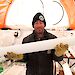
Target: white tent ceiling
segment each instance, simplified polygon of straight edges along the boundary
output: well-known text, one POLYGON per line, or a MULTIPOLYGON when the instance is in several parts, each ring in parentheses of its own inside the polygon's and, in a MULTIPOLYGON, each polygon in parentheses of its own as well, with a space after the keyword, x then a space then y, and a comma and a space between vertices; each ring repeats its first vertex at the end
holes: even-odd
POLYGON ((47 22, 47 26, 45 27, 49 28, 54 25, 55 26, 63 26, 68 25, 68 17, 66 12, 60 2, 60 0, 14 0, 13 4, 10 6, 7 16, 6 20, 6 24, 10 26, 11 25, 25 25, 29 27, 32 27, 32 19, 34 15, 38 12, 39 12, 43 13, 45 17, 47 22))

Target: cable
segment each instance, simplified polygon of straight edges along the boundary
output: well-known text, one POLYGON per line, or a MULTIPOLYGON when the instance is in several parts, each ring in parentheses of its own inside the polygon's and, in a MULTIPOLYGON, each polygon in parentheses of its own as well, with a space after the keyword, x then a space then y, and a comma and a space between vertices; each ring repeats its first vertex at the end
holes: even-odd
POLYGON ((54 24, 52 25, 55 25, 59 23, 63 18, 64 14, 64 10, 62 6, 59 2, 55 1, 52 2, 55 2, 60 5, 61 9, 62 7, 62 12, 63 12, 60 20, 54 24))
POLYGON ((43 13, 44 15, 44 5, 42 0, 39 1, 42 3, 43 13))

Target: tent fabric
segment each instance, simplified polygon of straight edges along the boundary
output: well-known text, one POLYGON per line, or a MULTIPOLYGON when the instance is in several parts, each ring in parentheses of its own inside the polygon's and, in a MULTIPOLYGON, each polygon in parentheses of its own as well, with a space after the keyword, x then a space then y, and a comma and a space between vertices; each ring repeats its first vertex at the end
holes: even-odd
MULTIPOLYGON (((67 13, 69 22, 69 26, 71 29, 75 29, 75 3, 74 5, 75 1, 73 0, 58 0, 61 2, 67 13)), ((9 8, 14 0, 0 0, 0 28, 2 28, 6 27, 5 22, 9 8)))
POLYGON ((0 28, 2 28, 6 27, 5 23, 6 15, 8 11, 8 9, 11 4, 13 0, 0 0, 0 28))
POLYGON ((73 0, 60 0, 66 11, 68 16, 69 22, 69 26, 71 29, 75 29, 75 1, 73 0))

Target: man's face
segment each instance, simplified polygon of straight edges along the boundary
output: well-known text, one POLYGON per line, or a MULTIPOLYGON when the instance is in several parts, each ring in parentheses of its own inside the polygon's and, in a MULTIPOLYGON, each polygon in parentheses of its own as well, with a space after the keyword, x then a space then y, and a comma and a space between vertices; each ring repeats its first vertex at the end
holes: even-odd
POLYGON ((44 31, 45 26, 43 22, 39 20, 35 22, 34 25, 34 29, 37 34, 42 34, 44 31))

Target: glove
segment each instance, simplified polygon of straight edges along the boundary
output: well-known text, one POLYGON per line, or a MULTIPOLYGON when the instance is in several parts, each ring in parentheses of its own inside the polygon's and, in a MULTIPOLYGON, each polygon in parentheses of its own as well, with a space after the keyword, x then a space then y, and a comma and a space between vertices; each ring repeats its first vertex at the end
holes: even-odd
POLYGON ((23 54, 18 54, 11 52, 7 52, 7 54, 3 56, 5 57, 9 59, 10 60, 14 60, 12 61, 16 60, 14 61, 21 60, 23 59, 23 54))
POLYGON ((59 43, 61 44, 57 44, 55 48, 55 54, 56 56, 60 56, 64 55, 65 51, 68 50, 68 44, 59 43))

